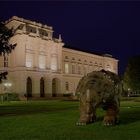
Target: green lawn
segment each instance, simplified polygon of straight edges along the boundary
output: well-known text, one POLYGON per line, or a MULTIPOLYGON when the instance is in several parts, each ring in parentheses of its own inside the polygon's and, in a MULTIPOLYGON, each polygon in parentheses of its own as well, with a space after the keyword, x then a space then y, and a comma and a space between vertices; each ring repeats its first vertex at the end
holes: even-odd
POLYGON ((30 101, 26 102, 8 102, 0 103, 0 140, 57 140, 140 140, 140 102, 132 101, 121 101, 121 108, 120 117, 121 121, 119 125, 106 127, 102 123, 104 111, 100 109, 97 109, 98 119, 96 123, 85 126, 77 126, 75 125, 79 117, 78 102, 62 101, 30 101))

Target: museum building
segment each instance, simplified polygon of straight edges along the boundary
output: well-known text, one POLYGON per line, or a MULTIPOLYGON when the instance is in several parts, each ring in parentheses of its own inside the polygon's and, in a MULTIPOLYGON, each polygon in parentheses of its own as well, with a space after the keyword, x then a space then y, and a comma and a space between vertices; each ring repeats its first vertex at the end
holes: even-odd
POLYGON ((10 39, 10 43, 14 44, 17 43, 16 48, 12 52, 12 53, 4 57, 0 55, 0 72, 8 71, 8 77, 0 86, 0 93, 15 93, 19 95, 20 99, 33 98, 42 98, 57 97, 66 95, 70 94, 75 97, 75 91, 78 83, 81 78, 88 73, 92 71, 97 71, 102 69, 111 71, 117 74, 118 72, 118 60, 114 58, 110 55, 98 55, 81 51, 68 48, 64 47, 64 43, 61 38, 60 34, 58 38, 53 38, 53 27, 46 25, 14 16, 5 23, 8 28, 14 28, 15 32, 14 36, 10 39))

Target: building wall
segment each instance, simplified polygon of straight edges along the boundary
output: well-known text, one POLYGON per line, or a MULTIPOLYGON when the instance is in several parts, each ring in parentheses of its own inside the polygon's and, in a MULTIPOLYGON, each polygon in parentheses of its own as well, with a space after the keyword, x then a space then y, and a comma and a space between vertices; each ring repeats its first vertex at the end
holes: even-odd
POLYGON ((114 72, 114 73, 118 73, 118 68, 117 63, 118 65, 118 60, 105 56, 101 56, 84 52, 79 51, 71 49, 65 48, 63 48, 63 53, 62 51, 63 57, 63 61, 62 59, 63 67, 63 77, 65 84, 64 84, 65 86, 67 82, 69 86, 69 91, 65 90, 67 89, 65 88, 64 92, 69 92, 74 94, 77 86, 78 82, 81 78, 82 77, 88 73, 94 71, 98 71, 102 69, 108 70, 114 72))
POLYGON ((49 26, 16 17, 12 17, 6 24, 9 28, 13 27, 16 31, 15 35, 11 38, 10 43, 16 43, 17 45, 16 47, 8 57, 8 67, 4 67, 4 60, 2 56, 0 58, 0 71, 8 71, 8 80, 3 82, 0 86, 0 92, 3 93, 7 92, 11 92, 19 94, 20 98, 23 99, 28 95, 29 89, 27 85, 27 78, 28 80, 28 86, 30 81, 32 89, 32 97, 40 97, 42 91, 40 91, 40 85, 41 77, 43 80, 43 92, 45 97, 56 96, 61 96, 64 94, 75 94, 75 90, 79 81, 81 77, 94 70, 96 71, 102 69, 109 70, 115 73, 118 73, 118 60, 107 56, 102 56, 88 53, 66 48, 63 47, 64 43, 63 43, 60 35, 58 39, 53 38, 53 28, 49 26), (12 87, 5 87, 6 82, 12 83, 12 87))

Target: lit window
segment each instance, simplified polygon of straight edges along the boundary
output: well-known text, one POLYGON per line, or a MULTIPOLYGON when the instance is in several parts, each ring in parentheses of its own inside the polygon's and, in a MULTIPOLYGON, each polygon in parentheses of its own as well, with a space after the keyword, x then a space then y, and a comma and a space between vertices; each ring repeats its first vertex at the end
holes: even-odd
POLYGON ((55 71, 57 70, 57 57, 56 56, 52 56, 51 61, 51 69, 55 71))
POLYGON ((26 67, 32 67, 33 65, 33 54, 31 54, 27 53, 26 56, 26 67))
POLYGON ((65 63, 65 73, 69 73, 69 67, 68 63, 65 63))
POLYGON ((46 67, 45 62, 46 57, 43 55, 39 55, 39 68, 44 69, 45 69, 45 65, 46 67))

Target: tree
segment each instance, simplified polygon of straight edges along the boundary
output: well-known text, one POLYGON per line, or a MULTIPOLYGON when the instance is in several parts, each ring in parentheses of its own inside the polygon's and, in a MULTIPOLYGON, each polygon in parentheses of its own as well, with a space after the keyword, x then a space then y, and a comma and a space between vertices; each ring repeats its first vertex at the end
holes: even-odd
MULTIPOLYGON (((11 53, 11 52, 16 46, 16 44, 10 44, 9 39, 10 41, 10 39, 14 34, 14 30, 12 29, 7 28, 4 23, 4 21, 3 23, 0 19, 0 56, 5 56, 7 54, 11 53)), ((2 82, 2 79, 6 79, 6 74, 7 76, 8 72, 3 72, 1 73, 0 74, 0 82, 2 82)))
POLYGON ((125 71, 123 81, 124 89, 125 91, 129 90, 134 91, 140 90, 140 56, 133 56, 135 57, 131 57, 128 62, 128 64, 125 71))

